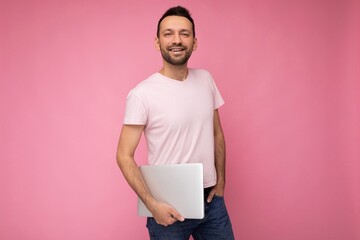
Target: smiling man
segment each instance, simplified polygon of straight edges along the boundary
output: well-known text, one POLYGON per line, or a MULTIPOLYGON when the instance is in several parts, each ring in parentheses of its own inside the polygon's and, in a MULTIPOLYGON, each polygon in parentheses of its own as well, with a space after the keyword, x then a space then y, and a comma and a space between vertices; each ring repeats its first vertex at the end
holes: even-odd
POLYGON ((191 55, 193 50, 196 50, 197 43, 196 38, 194 38, 191 22, 186 18, 179 16, 170 16, 163 19, 161 23, 162 29, 157 35, 156 42, 156 46, 161 52, 163 58, 166 63, 171 65, 178 66, 182 66, 186 64, 191 55))
POLYGON ((147 223, 150 239, 156 239, 187 240, 192 235, 195 240, 202 239, 208 240, 213 239, 234 239, 232 228, 224 200, 225 178, 225 143, 219 115, 218 109, 224 102, 210 74, 205 70, 188 68, 187 64, 192 53, 197 47, 194 22, 188 10, 179 6, 167 10, 159 20, 155 42, 155 48, 161 52, 163 60, 162 68, 131 90, 127 98, 125 115, 117 152, 117 162, 124 176, 129 184, 151 212, 153 216, 147 219, 147 223), (186 219, 170 205, 157 201, 150 193, 144 181, 134 158, 135 150, 144 131, 147 143, 149 164, 202 163, 204 168, 204 185, 205 215, 203 220, 191 219, 186 219))

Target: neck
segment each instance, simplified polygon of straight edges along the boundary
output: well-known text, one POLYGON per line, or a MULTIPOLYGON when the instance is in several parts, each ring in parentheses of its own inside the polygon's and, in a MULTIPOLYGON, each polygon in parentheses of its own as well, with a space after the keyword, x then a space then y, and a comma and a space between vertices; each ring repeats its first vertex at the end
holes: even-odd
POLYGON ((188 74, 188 71, 187 64, 182 65, 178 66, 173 65, 169 64, 166 62, 164 62, 163 67, 159 72, 160 73, 167 77, 175 80, 182 81, 186 79, 188 74))

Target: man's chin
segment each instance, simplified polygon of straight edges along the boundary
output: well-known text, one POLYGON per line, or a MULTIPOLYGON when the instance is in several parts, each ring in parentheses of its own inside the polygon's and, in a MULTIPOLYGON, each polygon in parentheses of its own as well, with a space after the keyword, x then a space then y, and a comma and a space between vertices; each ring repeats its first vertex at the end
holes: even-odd
POLYGON ((165 61, 169 64, 176 66, 181 66, 187 64, 187 60, 180 60, 168 59, 164 58, 165 61))
POLYGON ((161 52, 163 59, 169 64, 170 64, 174 66, 181 66, 187 64, 188 60, 189 59, 191 55, 188 55, 176 57, 170 55, 171 53, 170 54, 166 54, 163 52, 161 52))
POLYGON ((165 61, 170 64, 176 66, 181 66, 187 64, 189 57, 183 57, 178 59, 170 57, 171 58, 164 58, 165 61))

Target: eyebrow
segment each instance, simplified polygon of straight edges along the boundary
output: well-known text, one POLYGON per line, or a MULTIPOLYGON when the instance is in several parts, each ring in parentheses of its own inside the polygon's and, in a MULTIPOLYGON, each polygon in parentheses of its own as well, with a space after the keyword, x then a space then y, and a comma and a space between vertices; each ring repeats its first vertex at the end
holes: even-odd
MULTIPOLYGON (((178 32, 187 32, 191 33, 193 31, 186 29, 182 29, 178 32)), ((169 29, 165 29, 161 32, 172 31, 176 31, 174 29, 168 28, 169 29)))

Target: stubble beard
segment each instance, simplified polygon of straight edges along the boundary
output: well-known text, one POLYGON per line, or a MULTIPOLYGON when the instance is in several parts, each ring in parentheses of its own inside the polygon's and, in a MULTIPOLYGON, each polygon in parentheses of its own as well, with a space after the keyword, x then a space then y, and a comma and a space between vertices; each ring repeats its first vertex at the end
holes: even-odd
MULTIPOLYGON (((185 48, 185 54, 183 57, 179 58, 173 58, 170 54, 168 49, 166 48, 162 48, 161 46, 161 54, 164 60, 168 63, 175 66, 180 66, 186 64, 192 53, 192 48, 191 50, 187 50, 187 48, 185 48)), ((178 46, 183 46, 181 45, 175 45, 178 46)))

